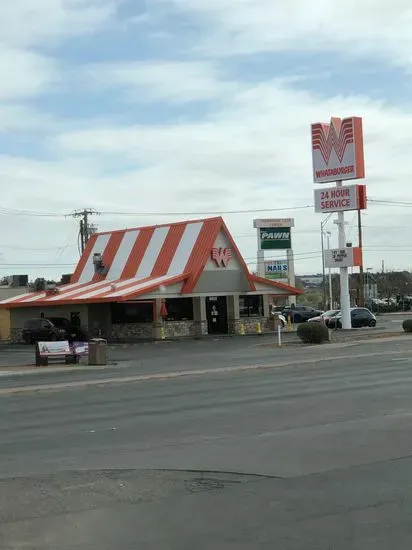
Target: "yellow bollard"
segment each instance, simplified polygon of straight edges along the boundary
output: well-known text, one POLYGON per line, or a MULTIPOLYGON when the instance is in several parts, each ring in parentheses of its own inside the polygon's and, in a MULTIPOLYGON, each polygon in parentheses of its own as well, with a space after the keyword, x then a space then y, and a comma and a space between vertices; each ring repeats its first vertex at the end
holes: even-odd
POLYGON ((262 331, 260 322, 258 322, 256 326, 257 332, 258 334, 262 334, 262 331))
POLYGON ((165 331, 164 327, 161 327, 161 331, 160 332, 162 341, 163 340, 165 340, 165 331))
POLYGON ((243 323, 241 323, 240 326, 240 335, 245 335, 245 328, 243 323))
POLYGON ((292 331, 293 326, 292 328, 291 316, 289 314, 287 322, 287 331, 292 331))

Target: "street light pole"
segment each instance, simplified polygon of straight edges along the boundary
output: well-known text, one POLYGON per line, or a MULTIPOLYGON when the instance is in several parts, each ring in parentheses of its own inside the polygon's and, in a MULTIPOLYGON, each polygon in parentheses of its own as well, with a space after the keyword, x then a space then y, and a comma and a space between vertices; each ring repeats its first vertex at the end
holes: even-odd
POLYGON ((361 251, 361 264, 359 270, 359 306, 364 308, 365 302, 364 282, 363 249, 362 223, 361 216, 361 211, 359 208, 357 212, 358 216, 358 245, 361 251))

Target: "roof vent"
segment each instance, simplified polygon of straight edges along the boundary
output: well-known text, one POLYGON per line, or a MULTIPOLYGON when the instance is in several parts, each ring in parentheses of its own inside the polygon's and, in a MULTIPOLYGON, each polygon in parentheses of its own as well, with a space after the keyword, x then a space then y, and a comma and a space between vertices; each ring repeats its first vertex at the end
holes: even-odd
POLYGON ((101 253, 94 253, 93 256, 93 261, 94 269, 95 273, 102 275, 108 274, 107 273, 108 269, 104 266, 102 255, 101 253))
POLYGON ((46 283, 45 288, 46 295, 58 294, 59 293, 59 289, 57 287, 55 283, 46 283))

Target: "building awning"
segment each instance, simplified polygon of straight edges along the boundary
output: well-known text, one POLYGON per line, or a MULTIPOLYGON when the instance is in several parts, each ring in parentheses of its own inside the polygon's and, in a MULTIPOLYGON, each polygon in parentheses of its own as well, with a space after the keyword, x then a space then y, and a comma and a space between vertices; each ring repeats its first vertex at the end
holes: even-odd
POLYGON ((164 286, 164 287, 181 282, 188 278, 186 274, 176 275, 177 276, 150 277, 143 279, 138 279, 134 278, 123 280, 106 281, 98 283, 80 284, 81 283, 72 284, 56 287, 56 291, 25 294, 2 302, 0 304, 9 307, 31 307, 89 303, 120 302, 138 298, 139 296, 155 291, 164 286))

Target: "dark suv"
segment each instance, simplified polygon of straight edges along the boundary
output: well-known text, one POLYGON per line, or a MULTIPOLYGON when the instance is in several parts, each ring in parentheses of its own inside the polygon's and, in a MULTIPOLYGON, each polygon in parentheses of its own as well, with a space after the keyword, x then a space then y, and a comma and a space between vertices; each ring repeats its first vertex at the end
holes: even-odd
POLYGON ((40 341, 49 341, 68 340, 69 342, 76 341, 83 341, 87 339, 84 331, 78 326, 70 322, 68 319, 60 317, 50 317, 48 318, 36 318, 28 320, 24 326, 22 334, 24 342, 31 344, 40 341))
POLYGON ((323 312, 308 306, 303 306, 297 305, 292 307, 288 306, 283 309, 282 313, 287 319, 290 315, 292 318, 292 323, 300 323, 305 322, 314 317, 320 316, 323 312))

